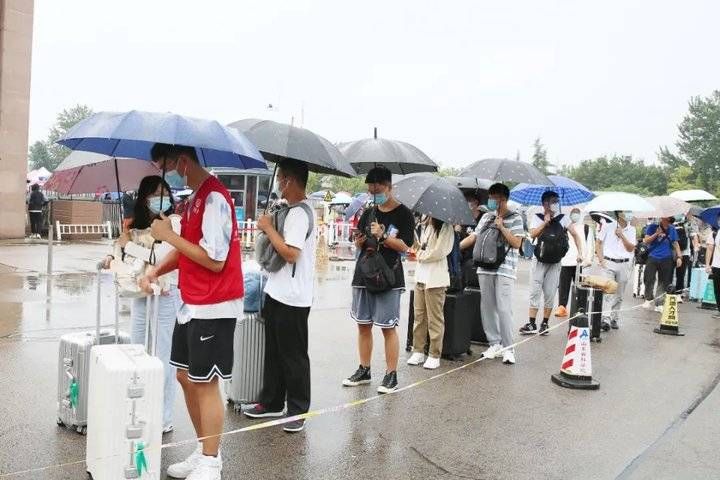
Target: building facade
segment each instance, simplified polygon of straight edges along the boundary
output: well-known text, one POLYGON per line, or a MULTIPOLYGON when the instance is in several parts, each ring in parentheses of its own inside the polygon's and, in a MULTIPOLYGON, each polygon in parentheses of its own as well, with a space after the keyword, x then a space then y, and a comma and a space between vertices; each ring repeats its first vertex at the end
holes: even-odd
POLYGON ((25 199, 28 151, 28 133, 33 17, 33 0, 0 0, 0 238, 21 238, 25 236, 26 214, 25 199))

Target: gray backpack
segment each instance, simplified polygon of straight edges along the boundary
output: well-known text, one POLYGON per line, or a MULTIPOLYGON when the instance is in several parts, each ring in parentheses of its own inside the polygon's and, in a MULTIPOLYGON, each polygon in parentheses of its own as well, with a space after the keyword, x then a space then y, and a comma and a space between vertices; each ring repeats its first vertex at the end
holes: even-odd
MULTIPOLYGON (((275 249, 267 236, 264 232, 258 232, 255 241, 255 258, 264 271, 272 273, 279 271, 287 262, 275 249)), ((272 222, 275 229, 282 234, 285 221, 290 210, 297 207, 302 208, 308 216, 309 222, 308 229, 305 239, 309 238, 312 233, 314 226, 314 219, 312 210, 310 206, 303 202, 291 205, 282 205, 278 207, 273 207, 272 222)), ((293 265, 293 277, 295 273, 295 265, 293 265)))
MULTIPOLYGON (((503 263, 511 247, 495 224, 496 216, 491 216, 477 235, 475 244, 473 248, 473 259, 475 266, 488 270, 497 270, 503 263)), ((517 213, 511 212, 502 218, 508 218, 517 213)))

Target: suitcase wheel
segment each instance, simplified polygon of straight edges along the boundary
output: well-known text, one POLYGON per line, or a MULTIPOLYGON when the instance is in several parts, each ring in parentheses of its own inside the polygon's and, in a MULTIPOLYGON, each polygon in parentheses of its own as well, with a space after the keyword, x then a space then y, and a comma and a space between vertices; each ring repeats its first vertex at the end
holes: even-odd
POLYGON ((77 434, 78 433, 82 435, 86 435, 87 431, 87 427, 85 426, 80 426, 76 427, 77 434))
POLYGON ((63 421, 59 418, 57 418, 56 421, 57 425, 63 427, 65 427, 65 425, 63 421))

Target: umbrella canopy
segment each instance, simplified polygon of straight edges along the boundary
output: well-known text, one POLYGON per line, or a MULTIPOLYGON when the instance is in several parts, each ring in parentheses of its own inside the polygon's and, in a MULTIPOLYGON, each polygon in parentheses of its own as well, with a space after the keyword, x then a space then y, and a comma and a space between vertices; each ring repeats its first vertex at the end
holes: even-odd
POLYGON ((348 205, 353 201, 352 197, 342 194, 338 194, 331 200, 330 204, 333 205, 348 205))
POLYGON ((643 212, 652 214, 656 208, 652 204, 638 195, 634 194, 619 192, 609 192, 598 195, 586 205, 586 211, 597 212, 631 211, 635 213, 643 212))
POLYGON ((116 159, 105 155, 88 152, 74 151, 63 160, 45 185, 45 189, 66 195, 75 194, 94 193, 98 191, 118 191, 118 182, 121 191, 136 190, 140 182, 145 176, 162 174, 151 162, 143 160, 123 158, 117 160, 118 164, 117 173, 120 178, 116 178, 116 159))
POLYGON ((344 212, 344 217, 346 221, 352 217, 363 207, 367 204, 370 199, 370 195, 367 193, 362 193, 357 195, 353 198, 351 202, 346 208, 344 212))
POLYGON ((324 138, 309 130, 268 120, 254 119, 244 119, 227 125, 238 130, 257 146, 266 160, 275 163, 285 158, 290 158, 307 163, 310 171, 347 177, 354 177, 356 173, 348 162, 334 145, 324 138))
POLYGON ((677 191, 670 193, 670 196, 686 202, 703 201, 716 201, 718 198, 706 191, 698 189, 694 189, 692 190, 685 190, 677 191))
POLYGON ((592 211, 588 213, 590 214, 589 215, 594 222, 600 223, 604 222, 606 223, 610 223, 616 221, 616 219, 605 213, 601 212, 592 211))
POLYGON ((377 138, 377 129, 375 129, 375 136, 371 138, 340 144, 339 149, 350 163, 358 174, 364 174, 376 166, 381 165, 385 166, 394 174, 405 174, 421 172, 434 172, 438 171, 438 165, 419 149, 411 144, 395 140, 377 138))
POLYGON ((641 213, 638 217, 658 217, 665 218, 688 213, 692 205, 686 202, 670 196, 656 196, 652 197, 648 197, 647 201, 655 207, 655 212, 649 212, 641 213))
POLYGON ((718 217, 720 214, 720 205, 710 207, 703 210, 699 217, 702 221, 714 227, 718 227, 718 217))
POLYGON ((464 191, 476 190, 480 189, 483 190, 487 190, 494 182, 490 180, 482 178, 472 177, 450 176, 445 177, 448 181, 460 189, 464 191))
POLYGON ((170 113, 157 113, 137 111, 124 112, 126 113, 106 112, 97 113, 75 125, 57 142, 71 149, 99 153, 114 157, 124 157, 151 160, 150 151, 154 143, 162 143, 195 147, 201 164, 206 167, 267 168, 266 163, 259 151, 247 138, 235 129, 226 127, 218 122, 182 116, 170 113))
POLYGON ((561 176, 548 176, 554 186, 540 185, 534 185, 523 183, 519 184, 511 190, 511 199, 525 205, 542 205, 541 199, 543 194, 547 191, 554 191, 559 195, 561 204, 569 206, 581 204, 589 202, 595 196, 591 191, 581 184, 571 179, 561 176))
POLYGON ((475 162, 461 172, 460 175, 464 177, 470 176, 492 180, 532 184, 537 185, 552 185, 552 181, 539 170, 531 164, 519 161, 504 159, 483 159, 475 162))
POLYGON ((442 177, 428 176, 413 176, 402 180, 393 185, 394 196, 402 203, 415 212, 427 215, 451 224, 470 225, 475 223, 472 213, 462 192, 454 185, 442 177))

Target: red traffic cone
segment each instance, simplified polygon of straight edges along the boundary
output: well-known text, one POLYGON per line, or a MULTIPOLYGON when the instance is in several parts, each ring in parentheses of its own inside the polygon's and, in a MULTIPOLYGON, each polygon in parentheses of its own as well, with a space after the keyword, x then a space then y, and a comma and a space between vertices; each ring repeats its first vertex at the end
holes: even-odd
POLYGON ((556 384, 565 388, 578 389, 595 390, 599 389, 600 385, 597 381, 592 379, 591 350, 590 341, 590 331, 588 319, 587 315, 582 315, 575 318, 570 321, 570 329, 563 360, 559 374, 555 374, 551 375, 551 381, 556 384))

